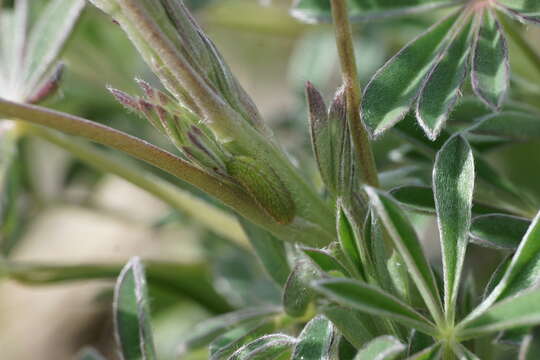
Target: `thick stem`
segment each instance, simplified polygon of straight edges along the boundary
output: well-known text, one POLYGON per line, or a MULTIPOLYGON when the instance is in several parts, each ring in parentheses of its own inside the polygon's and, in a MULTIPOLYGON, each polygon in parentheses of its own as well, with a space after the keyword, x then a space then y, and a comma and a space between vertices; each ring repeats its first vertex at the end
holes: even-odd
POLYGON ((243 231, 234 216, 225 213, 172 184, 154 175, 115 157, 103 151, 88 145, 71 139, 67 137, 39 126, 29 125, 25 127, 25 132, 43 139, 66 150, 76 157, 84 161, 100 171, 116 175, 157 197, 172 207, 191 217, 199 224, 210 230, 227 238, 243 247, 248 246, 247 240, 243 231))
POLYGON ((263 227, 281 239, 292 242, 298 242, 310 246, 318 246, 329 243, 333 239, 320 225, 298 221, 285 225, 279 225, 262 210, 243 189, 235 185, 223 182, 176 156, 145 141, 106 126, 78 117, 31 105, 20 104, 0 99, 0 113, 3 117, 22 120, 52 128, 71 135, 80 136, 101 144, 124 152, 140 160, 144 161, 189 183, 204 191, 256 224, 263 227))
POLYGON ((524 38, 521 32, 514 23, 506 20, 505 16, 498 17, 499 18, 507 34, 511 37, 515 44, 519 46, 523 53, 538 72, 540 75, 540 55, 536 49, 524 38))
POLYGON ((361 99, 361 91, 358 76, 354 51, 352 32, 345 0, 331 0, 332 12, 333 20, 335 28, 335 34, 340 61, 343 81, 345 87, 347 102, 347 117, 352 139, 354 143, 364 183, 374 187, 379 187, 379 180, 369 135, 361 118, 359 110, 361 99))

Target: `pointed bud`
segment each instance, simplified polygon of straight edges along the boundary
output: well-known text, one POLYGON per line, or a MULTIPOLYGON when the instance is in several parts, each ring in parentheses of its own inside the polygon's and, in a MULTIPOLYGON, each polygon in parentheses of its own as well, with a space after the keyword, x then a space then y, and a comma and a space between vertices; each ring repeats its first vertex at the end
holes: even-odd
POLYGON ((288 224, 292 222, 295 216, 296 208, 293 198, 283 182, 278 175, 268 164, 249 157, 240 156, 232 158, 227 164, 227 172, 236 180, 241 184, 252 197, 266 212, 270 216, 277 222, 281 224, 288 224))
POLYGON ((122 91, 111 87, 107 85, 107 90, 113 95, 116 100, 129 110, 134 110, 138 112, 141 112, 138 101, 137 99, 122 91))

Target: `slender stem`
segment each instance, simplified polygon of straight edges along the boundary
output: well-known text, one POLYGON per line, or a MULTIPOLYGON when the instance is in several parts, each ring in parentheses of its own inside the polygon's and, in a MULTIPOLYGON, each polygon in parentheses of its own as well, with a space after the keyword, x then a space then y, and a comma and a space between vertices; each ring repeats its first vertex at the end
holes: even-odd
POLYGON ((504 15, 499 18, 506 32, 512 39, 520 48, 529 61, 540 74, 540 55, 536 49, 524 38, 521 32, 514 23, 506 20, 504 15))
POLYGON ((168 182, 129 163, 129 161, 119 159, 104 151, 54 132, 39 126, 29 125, 24 128, 27 133, 39 137, 68 151, 73 155, 86 162, 98 170, 116 175, 157 197, 172 207, 193 218, 196 222, 244 247, 249 246, 243 231, 235 217, 222 211, 168 182))
POLYGON ((286 241, 302 243, 309 246, 318 246, 329 243, 332 239, 328 232, 317 224, 307 223, 300 221, 285 225, 278 224, 262 210, 243 189, 233 184, 223 182, 180 158, 147 142, 117 130, 82 118, 37 106, 15 103, 0 98, 0 115, 6 118, 22 120, 52 128, 71 135, 82 136, 92 141, 124 152, 140 160, 144 161, 193 185, 224 203, 252 222, 268 230, 279 238, 286 241))
POLYGON ((354 51, 352 32, 345 0, 331 0, 332 13, 335 29, 335 34, 347 100, 347 117, 351 134, 356 150, 358 161, 362 169, 363 182, 374 187, 379 187, 379 180, 369 135, 361 118, 359 110, 361 99, 361 91, 358 76, 354 51))

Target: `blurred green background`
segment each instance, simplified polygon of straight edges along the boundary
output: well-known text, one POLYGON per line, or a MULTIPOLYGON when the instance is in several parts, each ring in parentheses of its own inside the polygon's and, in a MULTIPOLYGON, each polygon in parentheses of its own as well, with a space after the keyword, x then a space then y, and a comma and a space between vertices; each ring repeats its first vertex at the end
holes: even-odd
MULTIPOLYGON (((52 145, 33 139, 26 139, 21 146, 22 157, 17 166, 20 176, 17 206, 21 218, 13 241, 8 245, 10 261, 53 265, 72 264, 122 264, 135 254, 146 260, 175 265, 163 268, 155 266, 157 280, 150 289, 158 354, 165 360, 174 358, 176 344, 200 319, 240 306, 279 302, 279 293, 262 271, 256 260, 245 253, 251 251, 245 245, 234 244, 207 231, 184 214, 173 212, 162 202, 118 178, 97 172, 52 145)), ((331 27, 327 25, 305 25, 288 16, 289 0, 273 1, 269 7, 255 0, 191 0, 191 5, 200 21, 280 139, 306 177, 316 178, 316 170, 310 150, 303 86, 308 79, 322 90, 328 101, 339 84, 339 66, 331 27)), ((0 358, 5 359, 71 359, 85 345, 96 346, 111 359, 115 357, 110 312, 112 281, 71 282, 46 286, 30 286, 4 279, 0 284, 0 358)), ((138 93, 133 78, 140 77, 158 86, 158 82, 143 63, 119 27, 89 5, 64 54, 67 70, 60 94, 48 101, 47 106, 98 121, 136 135, 173 151, 169 143, 141 119, 125 111, 104 88, 107 84, 131 93, 138 93)), ((436 14, 356 26, 359 69, 364 84, 385 60, 432 22, 436 14)), ((540 142, 530 142, 500 148, 489 155, 490 161, 533 198, 540 199, 540 142)), ((511 96, 540 108, 540 79, 517 49, 510 47, 514 79, 511 96)), ((391 132, 375 144, 379 169, 388 170, 404 165, 396 154, 405 142, 391 132)), ((417 227, 434 255, 437 244, 432 218, 418 217, 417 227)), ((527 39, 540 50, 540 32, 532 27, 526 29, 527 39)), ((192 357, 206 359, 206 352, 201 352, 192 357)), ((489 265, 480 271, 491 272, 489 265)))

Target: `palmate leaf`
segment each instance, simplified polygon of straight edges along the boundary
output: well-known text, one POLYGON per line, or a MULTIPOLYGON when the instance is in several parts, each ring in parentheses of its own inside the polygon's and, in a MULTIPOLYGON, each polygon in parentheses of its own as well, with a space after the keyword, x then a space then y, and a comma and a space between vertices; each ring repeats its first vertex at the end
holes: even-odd
POLYGON ((403 302, 378 288, 361 282, 349 279, 327 279, 314 283, 314 288, 331 300, 348 307, 359 310, 366 313, 391 319, 428 334, 433 334, 434 330, 432 322, 403 302))
POLYGON ((459 135, 451 138, 438 153, 434 166, 433 179, 434 194, 437 213, 437 218, 441 243, 445 294, 444 298, 446 314, 450 321, 453 321, 458 289, 466 250, 468 242, 468 236, 471 219, 472 201, 475 175, 474 170, 474 161, 472 151, 466 140, 459 135))
POLYGON ((146 282, 144 274, 144 270, 139 258, 135 257, 126 265, 120 274, 115 288, 113 308, 114 306, 114 313, 115 335, 123 358, 127 360, 148 360, 157 359, 154 346, 152 331, 150 325, 150 315, 146 282))
POLYGON ((304 360, 308 359, 327 360, 332 359, 332 350, 336 340, 337 334, 333 325, 330 321, 323 316, 319 315, 306 324, 306 325, 300 334, 291 359, 294 360, 304 360))
POLYGON ((390 360, 394 359, 401 353, 406 349, 406 346, 393 336, 383 335, 372 340, 361 349, 356 355, 355 360, 390 360))
POLYGON ((500 25, 493 12, 488 8, 477 15, 476 21, 478 22, 473 46, 471 78, 473 89, 478 96, 489 106, 495 110, 499 110, 504 100, 509 84, 509 65, 508 50, 505 38, 500 25))
MULTIPOLYGON (((423 11, 451 4, 457 2, 454 0, 402 0, 398 1, 390 0, 347 0, 350 16, 352 21, 361 21, 376 18, 409 14, 423 11)), ((331 13, 330 0, 296 0, 291 10, 291 14, 302 21, 313 23, 311 22, 329 21, 331 18, 331 13)))
POLYGON ((395 248, 403 259, 411 276, 432 316, 438 321, 440 320, 441 310, 442 306, 439 295, 437 284, 431 268, 429 264, 413 227, 402 210, 394 199, 382 192, 367 186, 366 191, 369 197, 375 212, 380 219, 387 231, 389 236, 393 243, 395 248))

